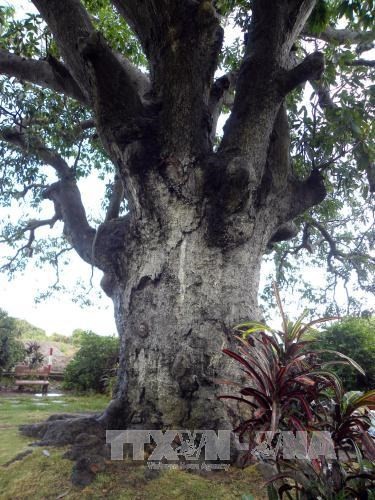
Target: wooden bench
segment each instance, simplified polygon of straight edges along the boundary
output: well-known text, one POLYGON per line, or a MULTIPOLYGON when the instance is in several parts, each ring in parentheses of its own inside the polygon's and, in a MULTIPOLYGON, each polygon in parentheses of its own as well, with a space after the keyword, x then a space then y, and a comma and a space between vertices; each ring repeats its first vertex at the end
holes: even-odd
POLYGON ((39 368, 33 369, 23 365, 16 365, 15 370, 16 379, 15 383, 20 391, 24 385, 38 385, 42 386, 42 393, 47 395, 49 383, 48 378, 50 371, 50 366, 46 366, 39 368), (23 377, 33 377, 33 379, 28 379, 23 377))

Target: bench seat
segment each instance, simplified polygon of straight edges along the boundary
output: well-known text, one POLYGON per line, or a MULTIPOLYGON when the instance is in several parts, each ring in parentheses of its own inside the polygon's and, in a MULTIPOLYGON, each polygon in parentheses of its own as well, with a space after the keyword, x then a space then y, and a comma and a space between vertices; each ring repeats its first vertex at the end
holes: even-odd
POLYGON ((41 386, 43 394, 47 394, 48 390, 49 383, 48 378, 50 371, 50 366, 33 369, 23 365, 17 365, 15 368, 15 375, 21 378, 15 379, 15 385, 18 386, 18 389, 21 390, 23 386, 41 386), (33 377, 33 379, 28 379, 23 377, 33 377))
POLYGON ((49 381, 43 380, 35 381, 37 380, 16 380, 15 383, 17 385, 49 385, 49 381))

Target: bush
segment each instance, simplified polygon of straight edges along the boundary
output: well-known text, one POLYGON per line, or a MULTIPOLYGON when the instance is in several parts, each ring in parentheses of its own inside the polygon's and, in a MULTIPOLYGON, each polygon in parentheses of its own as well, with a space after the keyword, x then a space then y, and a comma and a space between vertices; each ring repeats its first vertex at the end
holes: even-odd
POLYGON ((90 330, 86 331, 81 329, 74 329, 70 338, 72 345, 80 347, 82 342, 82 341, 87 333, 91 333, 93 334, 95 333, 90 330))
POLYGON ((64 373, 64 380, 63 384, 64 388, 81 392, 93 391, 100 392, 105 392, 106 388, 106 384, 105 379, 115 366, 118 360, 119 346, 119 342, 118 338, 100 336, 91 332, 84 332, 80 334, 80 348, 72 361, 68 365, 64 373))
MULTIPOLYGON (((365 393, 354 391, 346 393, 341 380, 331 369, 336 363, 345 363, 364 373, 353 359, 335 350, 325 349, 323 354, 329 354, 332 360, 326 362, 320 358, 323 350, 314 348, 314 340, 307 340, 313 326, 334 318, 321 318, 304 325, 305 312, 295 323, 290 322, 284 312, 278 290, 274 284, 276 299, 282 319, 282 331, 277 331, 267 325, 255 322, 245 323, 236 327, 238 343, 236 351, 223 349, 224 353, 234 359, 246 377, 232 383, 236 392, 218 397, 235 401, 247 408, 246 415, 237 415, 241 423, 234 431, 239 434, 239 439, 247 444, 248 450, 244 457, 244 463, 253 461, 258 456, 266 466, 262 469, 267 479, 269 499, 295 498, 300 499, 370 499, 375 485, 375 443, 369 432, 371 425, 369 410, 375 406, 375 389, 365 393), (291 455, 284 456, 283 449, 285 442, 279 431, 285 431, 297 439, 296 431, 310 437, 310 447, 315 431, 323 431, 329 433, 320 444, 321 450, 313 449, 310 455, 307 439, 297 452, 298 446, 290 449, 291 455), (303 455, 297 456, 303 448, 303 455)), ((336 340, 334 347, 341 347, 336 340)))
POLYGON ((26 356, 25 357, 25 361, 29 368, 34 369, 38 368, 42 365, 44 360, 44 356, 41 351, 41 345, 34 341, 30 341, 26 346, 25 351, 26 356))
POLYGON ((360 366, 364 369, 366 376, 364 376, 347 366, 343 365, 331 366, 335 372, 342 380, 344 385, 347 390, 367 390, 375 388, 375 318, 349 318, 328 328, 324 331, 319 333, 316 338, 315 348, 332 349, 336 349, 356 360, 360 366))
POLYGON ((72 338, 65 335, 61 334, 54 332, 56 333, 54 333, 48 337, 48 341, 49 340, 56 342, 67 344, 72 344, 72 338))
POLYGON ((18 362, 22 361, 25 355, 25 351, 22 343, 17 338, 17 332, 15 331, 13 318, 9 317, 7 313, 0 309, 0 369, 5 371, 10 369, 18 362))

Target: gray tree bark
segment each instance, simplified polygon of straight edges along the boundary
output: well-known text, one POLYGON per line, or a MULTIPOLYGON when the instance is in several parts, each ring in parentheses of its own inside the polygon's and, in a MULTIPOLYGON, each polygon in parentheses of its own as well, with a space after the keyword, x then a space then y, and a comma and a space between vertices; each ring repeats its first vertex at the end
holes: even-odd
MULTIPOLYGON (((208 244, 206 219, 200 217, 197 211, 171 198, 164 207, 168 221, 164 217, 162 234, 147 229, 138 239, 130 258, 126 282, 118 282, 109 292, 113 298, 117 325, 121 340, 120 366, 117 397, 122 401, 127 424, 144 427, 221 428, 229 426, 224 404, 216 399, 223 387, 216 385, 219 379, 238 379, 232 362, 222 355, 221 350, 233 342, 232 326, 251 318, 258 318, 257 297, 261 257, 266 238, 260 231, 252 231, 251 238, 244 237, 243 241, 223 247, 208 244)), ((248 221, 248 229, 253 225, 248 221)), ((108 278, 104 286, 109 286, 108 278)))

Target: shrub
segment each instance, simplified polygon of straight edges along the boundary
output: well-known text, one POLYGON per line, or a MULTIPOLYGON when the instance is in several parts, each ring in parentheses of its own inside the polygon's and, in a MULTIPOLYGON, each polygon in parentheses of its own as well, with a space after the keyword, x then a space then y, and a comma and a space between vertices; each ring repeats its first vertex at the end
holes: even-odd
POLYGON ((375 318, 350 318, 333 325, 316 336, 316 348, 337 349, 344 354, 349 355, 355 359, 365 371, 366 375, 364 376, 347 366, 342 365, 338 365, 332 368, 341 379, 344 385, 347 390, 368 390, 375 387, 375 318))
POLYGON ((72 344, 72 338, 65 335, 54 332, 48 339, 49 340, 65 344, 72 344))
POLYGON ((87 333, 95 333, 90 330, 87 330, 87 331, 80 329, 75 329, 72 333, 71 338, 70 336, 71 342, 74 346, 81 346, 81 343, 87 333))
POLYGON ((81 392, 93 391, 100 392, 105 392, 106 389, 105 376, 111 372, 116 364, 118 359, 119 347, 119 342, 118 338, 100 336, 91 332, 80 332, 80 348, 73 359, 67 366, 64 373, 64 380, 63 384, 64 388, 81 392))
POLYGON ((237 352, 224 348, 224 353, 238 362, 246 377, 244 384, 233 383, 240 394, 230 394, 220 397, 234 400, 246 406, 251 412, 235 430, 249 445, 249 451, 244 459, 253 461, 252 452, 261 450, 261 458, 268 466, 269 498, 283 498, 284 493, 289 498, 307 499, 320 498, 327 500, 350 498, 368 498, 375 485, 375 442, 368 432, 371 425, 367 409, 375 407, 375 389, 364 394, 355 392, 345 394, 341 379, 330 368, 338 363, 350 365, 363 374, 362 368, 353 360, 340 352, 327 349, 313 349, 314 341, 305 338, 314 325, 334 318, 319 319, 303 325, 304 314, 294 323, 290 322, 284 312, 276 286, 275 292, 283 323, 282 331, 276 331, 264 324, 252 322, 237 326, 239 344, 237 352), (322 431, 330 433, 336 458, 331 457, 329 462, 324 456, 300 459, 285 459, 278 448, 270 456, 269 445, 274 445, 280 431, 302 431, 307 432, 322 431), (321 360, 320 356, 328 353, 337 359, 331 361, 321 360), (295 490, 296 497, 290 496, 290 490, 295 490))
POLYGON ((17 338, 17 333, 14 328, 14 323, 13 318, 10 318, 6 312, 0 309, 0 369, 5 371, 10 369, 18 362, 22 361, 25 355, 25 351, 22 343, 17 338))
POLYGON ((27 363, 28 367, 33 369, 36 368, 40 367, 43 363, 44 359, 44 356, 41 351, 41 345, 34 341, 30 342, 28 342, 25 349, 26 356, 25 357, 25 362, 27 363))

